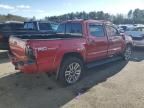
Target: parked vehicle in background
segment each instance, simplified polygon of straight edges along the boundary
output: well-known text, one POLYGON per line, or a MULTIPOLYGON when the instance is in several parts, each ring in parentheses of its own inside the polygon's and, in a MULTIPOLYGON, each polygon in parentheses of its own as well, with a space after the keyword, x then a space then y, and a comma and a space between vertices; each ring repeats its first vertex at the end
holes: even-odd
POLYGON ((122 24, 118 25, 119 30, 123 31, 123 32, 127 31, 132 30, 136 27, 136 25, 130 24, 122 24))
POLYGON ((27 21, 29 22, 24 22, 24 30, 29 30, 41 32, 47 33, 52 32, 55 30, 54 25, 55 27, 55 23, 43 21, 27 21))
POLYGON ((50 34, 55 32, 56 30, 53 25, 55 24, 50 22, 36 21, 27 21, 29 22, 20 23, 14 22, 16 23, 2 23, 4 24, 0 25, 0 28, 2 28, 0 31, 0 49, 4 50, 8 50, 9 48, 8 39, 9 41, 9 36, 12 35, 18 35, 29 34, 27 35, 34 34, 47 34, 51 33, 50 34))
POLYGON ((129 60, 131 56, 132 52, 132 41, 127 39, 125 39, 125 35, 124 34, 120 34, 116 28, 110 23, 105 21, 89 20, 73 20, 71 21, 67 21, 60 24, 57 30, 57 34, 47 35, 49 34, 41 34, 37 35, 29 34, 21 36, 12 37, 11 36, 9 41, 10 47, 10 57, 12 62, 17 70, 21 70, 22 72, 31 73, 43 72, 50 73, 50 74, 54 73, 56 74, 56 78, 63 84, 73 84, 75 83, 81 78, 84 71, 84 67, 90 68, 96 66, 114 61, 120 59, 121 57, 125 59, 125 60, 129 60))
POLYGON ((144 27, 144 24, 134 24, 135 27, 144 27))
POLYGON ((23 28, 24 23, 19 21, 7 21, 4 23, 0 23, 0 31, 11 31, 18 30, 23 28))
POLYGON ((137 27, 132 30, 126 31, 125 32, 126 34, 132 37, 133 41, 135 47, 144 47, 144 27, 137 27))
POLYGON ((13 31, 16 31, 22 29, 24 24, 23 22, 15 21, 8 21, 4 23, 0 23, 0 49, 4 50, 8 49, 8 39, 6 35, 7 34, 8 35, 13 33, 13 31))

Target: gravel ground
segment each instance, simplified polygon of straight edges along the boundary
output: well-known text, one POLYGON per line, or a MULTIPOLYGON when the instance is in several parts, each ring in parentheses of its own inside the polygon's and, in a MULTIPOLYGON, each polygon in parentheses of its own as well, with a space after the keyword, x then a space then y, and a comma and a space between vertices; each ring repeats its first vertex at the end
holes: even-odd
MULTIPOLYGON (((26 74, 15 71, 12 65, 6 57, 0 56, 0 108, 57 108, 61 107, 68 108, 143 108, 144 104, 144 83, 143 85, 144 79, 144 49, 136 49, 134 53, 133 57, 130 62, 126 62, 121 60, 116 62, 107 64, 102 66, 87 70, 82 80, 73 86, 65 87, 60 86, 53 77, 48 78, 45 74, 26 74)), ((0 52, 0 55, 3 55, 4 52, 0 52)))

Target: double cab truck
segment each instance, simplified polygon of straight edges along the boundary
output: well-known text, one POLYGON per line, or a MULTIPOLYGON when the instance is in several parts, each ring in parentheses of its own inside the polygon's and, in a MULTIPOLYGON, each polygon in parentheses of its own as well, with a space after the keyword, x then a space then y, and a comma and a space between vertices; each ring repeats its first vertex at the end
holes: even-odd
POLYGON ((81 78, 85 68, 89 68, 114 61, 122 58, 126 60, 130 59, 132 52, 132 41, 130 38, 126 38, 125 34, 120 34, 118 30, 111 23, 106 21, 88 20, 72 20, 70 21, 62 22, 59 26, 56 34, 31 35, 27 35, 12 37, 11 36, 9 41, 10 49, 10 58, 16 69, 26 73, 40 73, 44 72, 56 75, 56 79, 63 84, 70 85, 76 83, 81 78))
POLYGON ((8 50, 9 48, 9 46, 8 41, 10 36, 13 35, 20 35, 29 34, 27 35, 32 34, 46 34, 55 32, 55 28, 56 28, 54 24, 55 23, 50 22, 38 21, 26 21, 28 22, 21 23, 15 22, 11 22, 0 24, 0 49, 4 50, 8 50))

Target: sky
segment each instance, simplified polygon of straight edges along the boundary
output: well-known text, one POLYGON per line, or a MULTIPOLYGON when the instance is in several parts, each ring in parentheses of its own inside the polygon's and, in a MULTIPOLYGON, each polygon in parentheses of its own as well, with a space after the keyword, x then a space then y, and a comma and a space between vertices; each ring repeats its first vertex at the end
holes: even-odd
POLYGON ((107 12, 111 14, 118 14, 122 13, 123 14, 127 14, 130 9, 134 10, 134 9, 138 8, 140 9, 144 9, 144 0, 0 0, 0 14, 12 14, 21 16, 26 17, 32 18, 34 16, 38 19, 45 18, 43 17, 48 16, 61 15, 67 13, 74 12, 87 11, 85 12, 96 11, 102 11, 107 12))

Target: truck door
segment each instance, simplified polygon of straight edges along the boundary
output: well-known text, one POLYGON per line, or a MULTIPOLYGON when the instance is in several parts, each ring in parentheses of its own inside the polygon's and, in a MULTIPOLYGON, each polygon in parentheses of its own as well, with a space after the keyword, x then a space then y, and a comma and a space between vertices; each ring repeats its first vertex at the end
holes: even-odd
POLYGON ((107 57, 108 44, 107 35, 106 37, 104 26, 101 24, 99 24, 95 23, 97 24, 91 23, 93 24, 88 24, 88 42, 87 46, 88 44, 87 51, 87 58, 88 62, 89 62, 100 59, 107 57))
POLYGON ((111 56, 117 54, 121 52, 123 47, 123 41, 124 41, 122 36, 120 34, 116 28, 110 25, 107 25, 106 28, 108 38, 109 44, 108 51, 108 55, 111 56))

